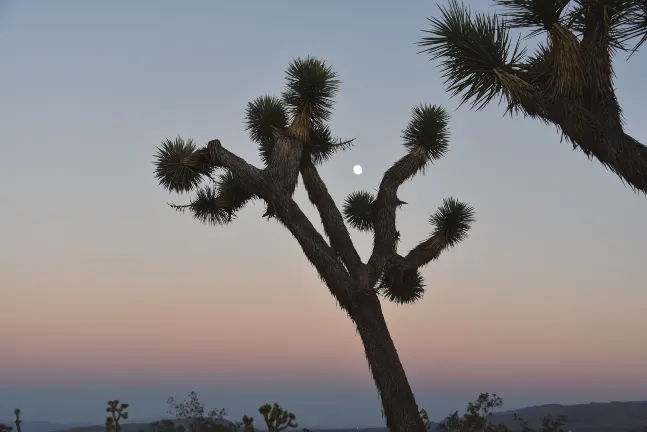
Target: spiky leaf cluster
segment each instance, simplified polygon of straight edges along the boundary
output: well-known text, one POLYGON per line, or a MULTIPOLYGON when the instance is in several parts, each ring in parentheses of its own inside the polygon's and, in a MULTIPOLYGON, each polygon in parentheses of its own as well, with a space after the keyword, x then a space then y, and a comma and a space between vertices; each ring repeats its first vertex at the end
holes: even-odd
POLYGON ((312 162, 316 165, 323 163, 330 159, 335 152, 351 148, 353 144, 353 140, 348 140, 344 141, 338 138, 333 137, 330 127, 326 124, 314 124, 310 129, 310 146, 308 150, 311 156, 312 162))
POLYGON ((357 191, 351 193, 346 199, 343 206, 343 214, 346 221, 350 226, 360 231, 370 231, 373 229, 374 219, 374 211, 375 195, 367 191, 357 191))
POLYGON ((310 125, 327 121, 330 117, 334 103, 334 98, 338 91, 340 81, 337 78, 337 74, 324 61, 311 57, 293 59, 286 71, 286 89, 282 94, 283 99, 294 122, 298 115, 304 115, 310 125))
POLYGON ((426 48, 422 51, 429 53, 433 60, 441 59, 441 70, 449 92, 454 96, 461 95, 461 105, 471 100, 473 108, 482 109, 496 97, 502 95, 503 85, 496 71, 517 67, 524 54, 518 40, 512 49, 508 25, 496 15, 488 15, 481 13, 472 14, 468 8, 458 4, 457 0, 451 0, 448 7, 440 7, 441 16, 429 19, 432 29, 424 31, 432 35, 419 41, 419 45, 426 48))
POLYGON ((452 247, 466 238, 471 227, 475 220, 474 208, 453 198, 447 198, 433 215, 429 219, 430 224, 435 227, 432 236, 441 239, 447 247, 452 247))
POLYGON ((511 28, 530 28, 535 30, 528 35, 531 37, 545 30, 549 30, 553 25, 559 22, 563 12, 571 0, 495 0, 496 4, 503 6, 506 10, 504 14, 507 25, 511 28))
POLYGON ((173 140, 165 139, 157 150, 154 161, 155 171, 155 176, 161 186, 171 192, 184 193, 192 190, 200 184, 204 176, 209 174, 211 167, 204 165, 202 161, 194 157, 197 149, 196 145, 192 139, 185 140, 179 137, 173 140))
POLYGON ((448 151, 449 145, 449 132, 448 127, 449 115, 446 110, 439 106, 426 104, 415 107, 412 111, 412 117, 409 123, 402 133, 403 144, 410 152, 419 149, 423 151, 427 161, 437 160, 445 156, 448 151))
POLYGON ((601 22, 607 34, 606 39, 612 49, 636 51, 647 39, 647 0, 610 0, 600 1, 576 0, 574 9, 569 13, 569 21, 573 30, 581 34, 585 32, 587 28, 593 28, 601 22), (628 42, 638 38, 638 42, 631 47, 628 42))
POLYGON ((243 208, 248 201, 254 198, 254 195, 248 192, 242 187, 236 177, 230 171, 226 171, 218 176, 213 185, 206 185, 197 190, 195 195, 188 205, 173 205, 171 206, 180 211, 189 210, 193 217, 204 223, 211 225, 224 225, 232 221, 235 217, 236 213, 243 208))
MULTIPOLYGON (((377 286, 378 292, 387 299, 392 302, 399 304, 408 304, 413 303, 423 297, 425 284, 421 273, 418 268, 408 268, 401 262, 389 261, 386 266, 377 286)), ((397 261, 403 261, 401 258, 397 261)))
POLYGON ((275 143, 274 131, 286 129, 292 121, 300 121, 299 126, 305 126, 309 132, 308 150, 315 164, 319 164, 329 159, 335 151, 348 149, 353 141, 343 141, 333 137, 329 127, 326 123, 332 112, 334 97, 338 90, 339 81, 335 72, 321 60, 308 57, 304 59, 296 59, 289 65, 286 75, 286 89, 280 98, 269 96, 258 97, 247 105, 245 120, 245 127, 251 139, 259 145, 260 156, 266 166, 269 163, 275 143))
POLYGON ((262 160, 267 165, 269 162, 274 144, 273 129, 285 129, 288 124, 288 115, 284 104, 281 99, 271 96, 262 96, 248 103, 246 110, 245 123, 245 128, 253 142, 259 143, 259 152, 262 160))

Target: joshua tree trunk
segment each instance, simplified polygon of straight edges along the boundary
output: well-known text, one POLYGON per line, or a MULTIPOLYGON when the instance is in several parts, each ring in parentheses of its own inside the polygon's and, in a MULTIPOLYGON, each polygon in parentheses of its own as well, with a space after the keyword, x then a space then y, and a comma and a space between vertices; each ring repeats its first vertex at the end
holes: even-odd
POLYGON ((380 396, 386 418, 387 426, 391 432, 423 432, 427 431, 421 418, 417 404, 395 346, 382 313, 380 302, 375 293, 366 293, 368 294, 359 307, 353 311, 351 318, 354 322, 361 338, 372 375, 380 396))

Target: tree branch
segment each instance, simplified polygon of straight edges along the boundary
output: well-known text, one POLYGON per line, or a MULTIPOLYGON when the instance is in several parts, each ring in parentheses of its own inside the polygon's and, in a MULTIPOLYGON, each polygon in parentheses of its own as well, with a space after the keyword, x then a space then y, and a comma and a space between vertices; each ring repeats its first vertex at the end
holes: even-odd
POLYGON ((210 164, 215 167, 227 168, 239 181, 241 186, 249 192, 262 198, 267 200, 270 191, 263 171, 248 163, 240 157, 224 148, 218 138, 208 142, 207 146, 197 151, 194 155, 197 163, 202 163, 206 160, 210 164))
POLYGON ((531 115, 535 115, 559 126, 564 134, 588 156, 595 158, 633 188, 647 194, 647 147, 624 132, 621 124, 609 116, 594 113, 587 109, 581 102, 571 99, 560 97, 542 95, 525 104, 523 108, 531 115))
POLYGON ((342 263, 333 250, 304 214, 292 197, 286 194, 276 195, 273 203, 274 209, 279 220, 291 233, 299 243, 306 256, 316 269, 342 307, 347 310, 351 306, 352 292, 352 279, 342 263))
POLYGON ((386 171, 381 182, 375 202, 374 244, 372 253, 368 262, 370 283, 375 283, 384 269, 388 257, 395 253, 399 234, 396 227, 396 209, 404 202, 398 199, 397 194, 399 187, 419 170, 426 162, 426 155, 421 154, 418 150, 413 150, 394 163, 394 165, 386 171))
POLYGON ((300 170, 303 181, 311 203, 317 208, 326 234, 334 251, 339 255, 349 272, 352 273, 362 264, 361 259, 353 244, 348 230, 344 222, 342 215, 328 191, 309 155, 303 158, 300 170))
POLYGON ((619 119, 617 109, 614 113, 613 104, 603 104, 610 99, 600 100, 595 110, 589 109, 586 101, 549 92, 543 92, 535 86, 528 84, 529 76, 519 71, 510 71, 518 81, 523 83, 529 91, 525 92, 523 97, 510 100, 510 93, 507 94, 510 105, 519 107, 528 115, 556 125, 567 138, 590 158, 594 157, 607 168, 616 174, 633 188, 647 194, 647 147, 624 132, 622 124, 619 119))
MULTIPOLYGON (((196 158, 201 161, 206 157, 213 166, 227 168, 239 181, 243 188, 265 200, 272 208, 278 219, 292 234, 299 243, 307 258, 314 266, 342 307, 346 308, 350 307, 352 280, 343 264, 329 245, 308 219, 293 199, 290 191, 277 189, 276 184, 266 179, 265 172, 255 167, 222 146, 219 140, 211 140, 206 148, 196 152, 196 158)), ((286 151, 285 156, 291 158, 286 151)), ((295 138, 289 141, 297 141, 295 138)))
POLYGON ((299 166, 303 152, 303 140, 298 138, 289 130, 274 129, 273 134, 275 143, 270 161, 266 171, 268 174, 268 179, 273 185, 273 187, 280 187, 292 194, 296 187, 299 171, 299 166))
POLYGON ((428 239, 423 241, 413 248, 404 258, 405 265, 409 268, 420 268, 439 257, 443 251, 447 246, 446 242, 438 235, 431 235, 428 239))

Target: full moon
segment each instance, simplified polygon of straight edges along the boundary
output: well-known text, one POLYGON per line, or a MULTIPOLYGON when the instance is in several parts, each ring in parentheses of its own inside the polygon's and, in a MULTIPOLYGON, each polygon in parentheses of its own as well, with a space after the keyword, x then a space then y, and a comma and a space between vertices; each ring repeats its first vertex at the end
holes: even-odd
POLYGON ((355 165, 353 168, 353 170, 354 174, 359 175, 362 173, 362 167, 359 165, 355 165))

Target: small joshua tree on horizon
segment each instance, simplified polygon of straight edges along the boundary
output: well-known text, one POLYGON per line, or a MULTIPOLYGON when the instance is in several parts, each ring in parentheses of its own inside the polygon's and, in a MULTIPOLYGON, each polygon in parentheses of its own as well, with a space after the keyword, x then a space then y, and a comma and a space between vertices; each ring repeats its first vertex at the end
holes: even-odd
POLYGON ((16 431, 18 432, 22 432, 21 426, 22 422, 21 417, 20 419, 21 411, 21 410, 17 408, 14 410, 14 414, 15 418, 14 422, 16 426, 16 431))
POLYGON ((272 405, 266 403, 259 408, 259 412, 262 416, 265 422, 269 432, 280 432, 290 428, 297 428, 298 424, 293 422, 296 420, 296 415, 281 408, 277 402, 272 405))
POLYGON ((107 402, 108 406, 105 411, 111 415, 106 418, 105 426, 106 428, 106 432, 119 432, 121 429, 121 425, 119 421, 128 419, 128 414, 125 410, 130 406, 126 403, 122 403, 118 400, 112 400, 107 402))
POLYGON ((449 145, 448 113, 440 106, 422 105, 413 109, 411 120, 401 134, 406 153, 385 172, 376 194, 365 191, 352 192, 345 201, 342 213, 335 203, 316 167, 330 159, 335 152, 349 148, 354 142, 334 139, 328 123, 339 84, 336 73, 321 60, 309 57, 292 61, 287 68, 286 88, 280 97, 262 96, 249 103, 246 112, 246 128, 252 140, 258 144, 264 168, 253 166, 227 149, 216 138, 200 148, 190 139, 165 140, 155 154, 155 175, 160 185, 171 192, 194 192, 194 197, 187 205, 171 205, 181 211, 188 211, 199 221, 213 225, 227 225, 249 201, 258 200, 265 202, 265 216, 282 224, 295 238, 337 302, 354 323, 364 346, 365 354, 381 400, 388 428, 393 432, 422 432, 426 430, 382 312, 379 296, 396 303, 413 303, 424 295, 424 283, 420 269, 466 238, 474 219, 473 207, 449 197, 429 219, 434 231, 405 255, 396 250, 400 234, 396 226, 396 212, 405 203, 397 197, 400 186, 447 153, 449 145), (316 229, 292 197, 300 176, 311 203, 317 208, 328 242, 316 229), (367 262, 362 261, 351 239, 346 223, 352 227, 373 234, 373 250, 367 262))

